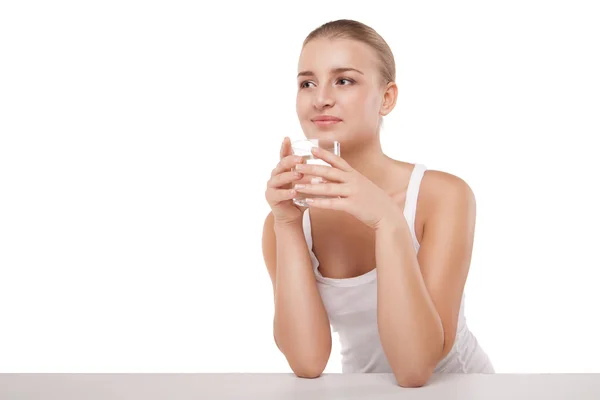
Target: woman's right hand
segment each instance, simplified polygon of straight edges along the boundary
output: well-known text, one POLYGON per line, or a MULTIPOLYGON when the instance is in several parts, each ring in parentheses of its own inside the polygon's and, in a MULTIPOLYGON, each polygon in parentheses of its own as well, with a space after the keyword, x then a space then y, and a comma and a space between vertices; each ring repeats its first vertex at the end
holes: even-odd
POLYGON ((280 150, 280 160, 276 167, 272 171, 271 177, 268 181, 265 196, 274 216, 275 223, 292 223, 301 221, 304 209, 304 207, 297 206, 292 200, 298 193, 292 189, 293 183, 299 181, 303 176, 302 174, 293 170, 296 164, 303 164, 302 157, 293 155, 289 138, 285 137, 280 150))

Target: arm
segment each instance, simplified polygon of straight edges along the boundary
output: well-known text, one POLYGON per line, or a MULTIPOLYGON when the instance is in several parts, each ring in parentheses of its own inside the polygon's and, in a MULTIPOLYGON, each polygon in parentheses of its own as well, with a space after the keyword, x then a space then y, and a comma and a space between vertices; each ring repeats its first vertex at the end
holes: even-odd
POLYGON ((264 259, 273 285, 275 306, 274 325, 274 336, 276 344, 284 355, 295 374, 300 377, 315 378, 321 375, 327 364, 331 351, 331 336, 329 320, 319 293, 302 227, 302 220, 297 223, 276 224, 271 213, 265 220, 262 243, 264 259))
POLYGON ((381 342, 398 383, 402 386, 422 386, 427 382, 439 362, 448 354, 454 343, 461 299, 470 264, 474 237, 475 215, 475 201, 473 193, 465 182, 454 176, 436 171, 427 171, 438 195, 433 195, 430 210, 426 213, 423 236, 418 257, 415 253, 408 225, 402 214, 387 218, 376 231, 376 254, 378 278, 378 317, 381 342))

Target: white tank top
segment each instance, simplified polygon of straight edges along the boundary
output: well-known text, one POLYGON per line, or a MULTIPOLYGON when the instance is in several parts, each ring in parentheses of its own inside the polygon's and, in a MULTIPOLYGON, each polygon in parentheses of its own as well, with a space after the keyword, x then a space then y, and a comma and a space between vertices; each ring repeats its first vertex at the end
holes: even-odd
MULTIPOLYGON (((313 251, 311 227, 309 209, 306 209, 303 216, 303 228, 319 291, 328 315, 332 330, 339 335, 343 373, 388 373, 392 372, 380 342, 377 325, 377 272, 375 268, 362 275, 346 279, 335 279, 322 276, 318 268, 319 262, 313 251)), ((456 339, 452 349, 438 365, 434 372, 461 373, 494 373, 494 369, 487 355, 479 345, 475 337, 468 328, 464 314, 464 302, 465 296, 463 292, 459 313, 456 339)), ((420 245, 417 240, 414 227, 418 194, 422 178, 426 169, 423 164, 415 164, 407 189, 404 212, 412 237, 415 249, 418 253, 420 245)))

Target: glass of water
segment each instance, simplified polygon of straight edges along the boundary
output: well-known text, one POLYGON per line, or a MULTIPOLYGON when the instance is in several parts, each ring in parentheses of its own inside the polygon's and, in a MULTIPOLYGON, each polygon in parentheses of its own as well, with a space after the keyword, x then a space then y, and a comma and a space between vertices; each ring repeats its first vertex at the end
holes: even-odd
MULTIPOLYGON (((304 159, 304 164, 313 164, 331 166, 330 164, 314 156, 311 149, 314 147, 318 147, 326 150, 340 157, 340 144, 338 141, 326 139, 306 139, 294 141, 291 144, 293 154, 300 156, 304 159)), ((313 184, 324 183, 327 182, 321 177, 304 174, 304 176, 295 183, 313 184)), ((299 192, 293 200, 296 205, 304 207, 309 207, 305 200, 308 197, 312 197, 317 198, 326 196, 309 195, 299 192)))

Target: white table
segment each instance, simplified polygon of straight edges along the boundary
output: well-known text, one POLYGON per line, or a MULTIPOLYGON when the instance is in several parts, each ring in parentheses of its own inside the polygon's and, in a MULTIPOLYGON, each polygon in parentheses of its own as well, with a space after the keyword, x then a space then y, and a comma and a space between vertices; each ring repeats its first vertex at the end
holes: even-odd
POLYGON ((179 400, 195 399, 276 400, 312 400, 367 399, 372 400, 395 399, 442 399, 447 400, 496 399, 517 400, 543 399, 548 400, 557 399, 600 400, 600 374, 493 374, 489 375, 469 374, 435 374, 426 385, 420 388, 404 388, 397 385, 392 374, 325 374, 316 379, 302 379, 289 374, 218 373, 206 374, 81 374, 0 374, 0 400, 62 399, 92 400, 107 399, 150 400, 160 399, 179 400))

